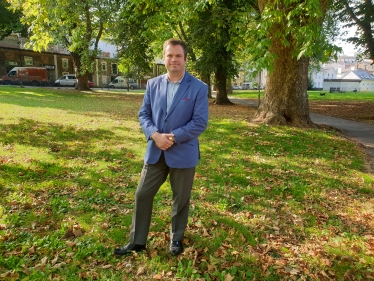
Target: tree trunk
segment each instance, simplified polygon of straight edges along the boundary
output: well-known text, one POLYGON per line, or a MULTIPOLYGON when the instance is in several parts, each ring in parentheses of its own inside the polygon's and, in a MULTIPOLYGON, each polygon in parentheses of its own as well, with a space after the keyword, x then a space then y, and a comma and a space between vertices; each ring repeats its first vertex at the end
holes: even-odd
POLYGON ((253 121, 273 125, 290 125, 298 127, 315 127, 309 116, 309 107, 307 91, 308 71, 309 59, 304 57, 298 60, 292 56, 293 49, 292 44, 288 47, 284 47, 281 42, 273 42, 271 52, 277 56, 274 62, 274 71, 268 74, 265 93, 257 112, 253 121))
POLYGON ((221 74, 219 70, 215 73, 215 78, 217 90, 216 99, 216 104, 221 104, 219 105, 228 104, 234 104, 228 99, 227 95, 226 86, 227 77, 225 74, 221 74))
POLYGON ((212 98, 212 91, 211 86, 210 75, 207 75, 201 74, 201 80, 205 83, 207 84, 208 88, 208 98, 212 98))
MULTIPOLYGON (((305 57, 298 59, 294 56, 296 49, 296 43, 290 34, 287 39, 289 43, 287 46, 277 37, 277 33, 281 32, 286 29, 281 23, 273 26, 267 37, 272 41, 268 51, 275 56, 273 72, 270 72, 267 79, 265 93, 253 121, 261 123, 265 123, 271 125, 290 125, 298 127, 315 127, 315 125, 311 120, 309 114, 309 107, 307 90, 309 58, 305 57)), ((264 9, 268 0, 259 0, 258 2, 261 12, 264 9)))
POLYGON ((210 75, 209 78, 207 82, 208 88, 208 98, 212 99, 212 87, 211 86, 210 75))
POLYGON ((82 71, 81 66, 82 66, 81 62, 81 58, 79 54, 74 52, 72 52, 71 55, 72 55, 74 64, 75 72, 77 79, 77 83, 75 89, 79 90, 80 91, 86 91, 90 90, 89 86, 88 85, 88 74, 87 70, 82 76, 81 71, 82 71))

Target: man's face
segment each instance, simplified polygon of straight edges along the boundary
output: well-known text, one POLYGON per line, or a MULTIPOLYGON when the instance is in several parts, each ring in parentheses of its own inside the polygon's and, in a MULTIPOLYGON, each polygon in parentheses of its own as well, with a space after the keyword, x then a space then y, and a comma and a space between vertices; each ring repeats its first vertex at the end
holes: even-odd
POLYGON ((169 72, 167 73, 179 75, 177 74, 183 75, 186 63, 182 46, 178 45, 174 45, 168 44, 164 51, 164 57, 163 59, 166 67, 168 71, 169 72))

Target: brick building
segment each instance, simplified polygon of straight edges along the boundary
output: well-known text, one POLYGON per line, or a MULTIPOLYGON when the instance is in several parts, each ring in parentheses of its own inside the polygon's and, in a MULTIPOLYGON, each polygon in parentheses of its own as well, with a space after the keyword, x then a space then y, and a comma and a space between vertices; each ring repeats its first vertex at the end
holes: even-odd
MULTIPOLYGON (((45 67, 47 70, 49 82, 53 85, 54 81, 65 74, 75 74, 73 59, 67 50, 57 45, 51 46, 46 52, 36 52, 30 49, 25 49, 23 39, 16 34, 13 34, 0 41, 0 76, 6 75, 13 67, 25 67, 29 66, 40 67, 45 67)), ((89 80, 93 81, 96 87, 102 87, 111 82, 119 74, 117 65, 114 59, 112 59, 109 52, 102 52, 99 57, 96 58, 95 63, 96 64, 94 73, 89 74, 89 80)))

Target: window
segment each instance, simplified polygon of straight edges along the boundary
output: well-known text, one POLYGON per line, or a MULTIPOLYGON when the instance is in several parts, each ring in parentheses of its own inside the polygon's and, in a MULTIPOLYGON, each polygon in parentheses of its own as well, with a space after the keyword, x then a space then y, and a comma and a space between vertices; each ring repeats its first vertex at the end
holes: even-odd
POLYGON ((107 69, 107 63, 106 62, 102 62, 101 64, 102 68, 101 66, 102 71, 106 71, 107 69))
POLYGON ((25 65, 33 65, 33 58, 31 57, 24 56, 26 57, 24 57, 25 65))
POLYGON ((62 67, 63 69, 67 69, 69 64, 68 63, 68 59, 62 58, 62 67))
POLYGON ((112 74, 118 74, 118 69, 117 64, 112 64, 112 74))

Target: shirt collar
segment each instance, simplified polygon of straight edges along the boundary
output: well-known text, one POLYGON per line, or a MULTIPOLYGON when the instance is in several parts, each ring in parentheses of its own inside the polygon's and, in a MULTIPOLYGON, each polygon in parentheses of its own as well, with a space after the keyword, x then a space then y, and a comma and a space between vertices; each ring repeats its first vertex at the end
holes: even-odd
POLYGON ((168 75, 166 75, 166 76, 168 83, 171 83, 180 84, 183 79, 185 75, 185 71, 184 73, 180 80, 179 80, 175 82, 170 81, 168 75))

